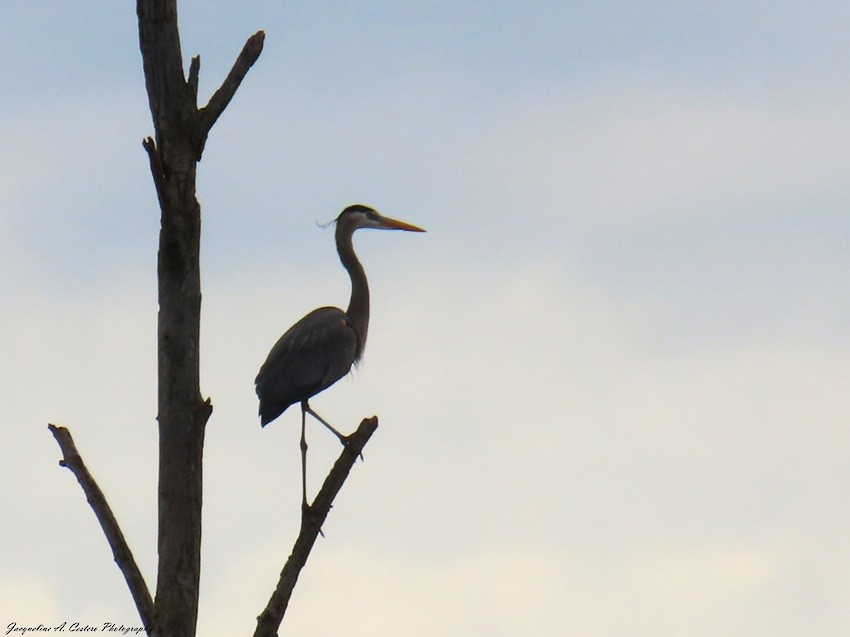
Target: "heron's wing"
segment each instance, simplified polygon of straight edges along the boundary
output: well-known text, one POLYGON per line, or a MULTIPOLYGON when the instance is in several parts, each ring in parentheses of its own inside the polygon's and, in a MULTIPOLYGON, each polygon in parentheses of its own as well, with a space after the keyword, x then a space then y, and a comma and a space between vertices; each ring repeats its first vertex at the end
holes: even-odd
POLYGON ((324 307, 313 311, 290 328, 276 343, 262 367, 255 381, 257 394, 260 399, 260 412, 265 422, 270 421, 290 405, 308 398, 325 389, 348 373, 354 360, 357 346, 357 337, 344 312, 338 308, 324 307))

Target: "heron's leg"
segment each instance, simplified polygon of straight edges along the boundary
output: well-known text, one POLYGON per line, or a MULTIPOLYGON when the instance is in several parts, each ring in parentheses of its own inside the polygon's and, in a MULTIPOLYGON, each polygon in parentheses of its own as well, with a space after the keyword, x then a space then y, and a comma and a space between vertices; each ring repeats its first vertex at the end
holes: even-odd
POLYGON ((309 413, 320 422, 336 435, 340 441, 344 446, 346 443, 346 437, 326 421, 313 410, 306 401, 302 401, 302 409, 309 413))
POLYGON ((302 508, 306 510, 308 506, 306 495, 306 456, 307 452, 306 431, 306 401, 302 403, 302 423, 300 444, 302 465, 302 508))
MULTIPOLYGON (((320 416, 312 409, 306 401, 302 401, 302 409, 309 413, 336 435, 339 440, 344 447, 348 448, 348 439, 320 416)), ((362 461, 364 459, 362 451, 358 454, 362 461)))

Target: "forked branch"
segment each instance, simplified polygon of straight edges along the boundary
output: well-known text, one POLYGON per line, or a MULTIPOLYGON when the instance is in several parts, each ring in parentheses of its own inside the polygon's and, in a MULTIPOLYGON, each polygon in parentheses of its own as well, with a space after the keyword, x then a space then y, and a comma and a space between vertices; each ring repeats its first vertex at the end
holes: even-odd
POLYGON ((205 430, 211 410, 210 401, 203 398, 200 389, 200 313, 201 309, 200 244, 201 216, 196 194, 197 165, 210 129, 232 98, 245 75, 262 51, 263 33, 250 37, 226 80, 206 109, 198 109, 197 98, 201 58, 194 57, 185 76, 177 18, 177 0, 136 0, 139 36, 147 92, 155 133, 144 141, 162 213, 157 265, 158 279, 158 395, 157 416, 159 432, 158 567, 155 598, 156 618, 153 631, 157 637, 195 637, 198 611, 201 553, 203 486, 203 450, 205 430))
MULTIPOLYGON (((236 91, 252 65, 256 62, 263 49, 265 34, 262 30, 256 33, 248 39, 234 64, 221 86, 212 96, 208 104, 198 110, 199 122, 197 149, 199 160, 203 150, 207 136, 211 128, 235 95, 236 91)), ((200 62, 199 57, 194 57, 190 68, 189 83, 197 96, 197 81, 200 62)))
POLYGON ((277 637, 277 633, 299 575, 308 558, 314 544, 336 496, 347 478, 352 467, 368 441, 377 428, 379 422, 375 416, 362 421, 355 432, 346 438, 346 445, 324 482, 313 503, 306 509, 302 510, 301 526, 299 534, 292 551, 281 573, 278 584, 265 609, 257 619, 257 627, 253 637, 277 637))
POLYGON ((114 560, 123 574, 131 593, 146 631, 150 632, 154 619, 154 603, 148 588, 114 515, 104 495, 85 465, 76 447, 70 432, 67 428, 49 424, 48 426, 60 447, 63 457, 59 464, 70 469, 77 479, 102 528, 113 553, 114 560))

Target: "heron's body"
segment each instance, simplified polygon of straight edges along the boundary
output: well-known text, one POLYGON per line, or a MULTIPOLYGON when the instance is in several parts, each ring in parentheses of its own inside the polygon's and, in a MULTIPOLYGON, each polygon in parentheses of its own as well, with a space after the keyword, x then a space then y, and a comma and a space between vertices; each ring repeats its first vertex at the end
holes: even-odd
POLYGON ((382 216, 368 206, 354 205, 346 208, 336 220, 335 241, 340 260, 351 278, 351 296, 347 311, 334 307, 323 307, 312 311, 286 331, 273 347, 255 379, 256 392, 259 399, 259 413, 263 427, 279 416, 291 405, 300 402, 302 409, 302 471, 303 503, 306 508, 306 459, 305 418, 307 412, 321 421, 344 442, 345 438, 311 409, 308 403, 309 398, 326 389, 345 376, 362 355, 368 331, 369 315, 369 290, 365 272, 353 249, 352 235, 359 228, 394 229, 423 232, 421 228, 382 216))
POLYGON ((309 313, 294 325, 276 342, 256 379, 256 391, 260 401, 260 423, 264 426, 279 416, 290 406, 315 395, 329 387, 347 374, 362 354, 364 344, 344 311, 335 307, 321 307, 309 313))

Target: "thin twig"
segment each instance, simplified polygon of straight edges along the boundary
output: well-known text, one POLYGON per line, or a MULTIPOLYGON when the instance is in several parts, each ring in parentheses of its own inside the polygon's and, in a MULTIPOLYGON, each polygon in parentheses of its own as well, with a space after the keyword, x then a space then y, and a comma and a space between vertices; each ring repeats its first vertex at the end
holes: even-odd
POLYGON ((66 467, 72 471, 83 490, 87 500, 94 512, 101 526, 113 553, 114 560, 125 578, 147 633, 154 625, 154 603, 147 586, 115 517, 103 493, 86 467, 76 447, 70 432, 67 428, 49 424, 48 427, 59 445, 64 458, 59 461, 60 466, 66 467))
POLYGON ((301 570, 306 562, 323 524, 332 506, 334 499, 344 483, 357 458, 361 456, 363 448, 377 428, 379 422, 375 416, 362 421, 356 431, 346 438, 346 445, 324 482, 313 503, 302 511, 301 528, 293 549, 281 573, 278 584, 265 609, 257 619, 258 623, 253 637, 276 637, 291 595, 301 570))

